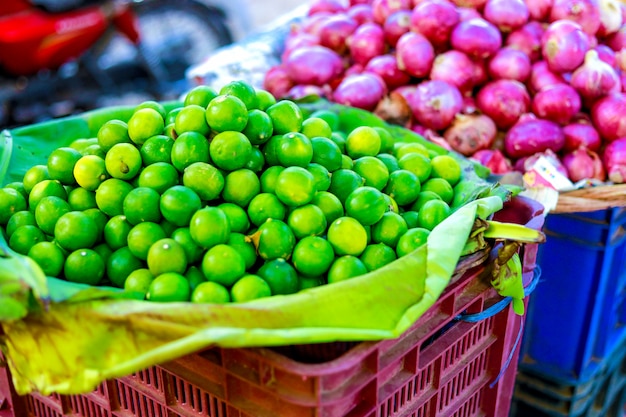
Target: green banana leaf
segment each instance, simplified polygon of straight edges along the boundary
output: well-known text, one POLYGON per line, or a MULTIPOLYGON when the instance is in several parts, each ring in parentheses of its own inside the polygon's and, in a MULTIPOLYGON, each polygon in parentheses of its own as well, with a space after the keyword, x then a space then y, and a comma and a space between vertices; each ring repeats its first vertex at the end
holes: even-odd
MULTIPOLYGON (((17 392, 23 394, 31 392, 71 394, 88 393, 104 380, 124 375, 214 345, 225 347, 244 347, 301 344, 324 342, 378 340, 398 337, 435 303, 450 281, 476 218, 487 218, 500 209, 510 194, 496 185, 487 183, 471 163, 463 162, 467 176, 463 197, 457 202, 453 214, 433 230, 426 244, 414 252, 376 271, 344 282, 318 287, 287 296, 276 296, 240 304, 206 305, 187 303, 157 303, 132 299, 132 295, 115 288, 95 287, 74 284, 48 277, 46 281, 50 301, 46 308, 40 306, 18 321, 0 318, 2 329, 0 345, 11 371, 17 392)), ((0 140, 0 185, 19 180, 30 166, 44 162, 51 151, 76 139, 94 137, 101 123, 112 118, 128 120, 134 107, 95 110, 81 115, 4 132, 0 140)), ((426 141, 418 135, 386 124, 369 113, 342 106, 336 108, 345 130, 356 124, 379 124, 392 130, 398 140, 426 141)), ((433 152, 448 152, 427 141, 433 152)))

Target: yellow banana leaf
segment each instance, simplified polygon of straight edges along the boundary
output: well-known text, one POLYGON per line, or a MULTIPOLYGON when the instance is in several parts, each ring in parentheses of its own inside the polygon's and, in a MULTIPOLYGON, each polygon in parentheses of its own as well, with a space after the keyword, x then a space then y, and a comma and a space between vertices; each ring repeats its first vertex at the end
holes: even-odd
POLYGON ((158 303, 110 298, 101 299, 97 292, 90 295, 96 298, 91 300, 79 291, 64 301, 51 303, 49 310, 32 312, 22 320, 1 323, 4 334, 1 345, 14 379, 17 392, 23 394, 36 390, 44 394, 54 393, 73 394, 90 392, 103 380, 126 375, 138 370, 214 345, 225 347, 241 347, 303 344, 321 342, 378 340, 398 337, 439 298, 453 274, 476 217, 485 218, 502 208, 502 200, 497 197, 486 197, 463 206, 432 231, 426 244, 414 252, 376 271, 339 283, 318 287, 288 296, 276 296, 240 304, 208 305, 185 303, 158 303))

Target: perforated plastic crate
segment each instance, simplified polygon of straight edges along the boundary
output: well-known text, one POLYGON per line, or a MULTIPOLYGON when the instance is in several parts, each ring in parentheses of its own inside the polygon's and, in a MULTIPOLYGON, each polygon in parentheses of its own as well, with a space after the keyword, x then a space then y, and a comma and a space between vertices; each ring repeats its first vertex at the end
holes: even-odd
MULTIPOLYGON (((54 417, 67 415, 76 416, 117 417, 143 416, 158 417, 190 416, 229 417, 396 417, 449 417, 508 416, 515 379, 520 338, 524 323, 522 317, 515 315, 509 305, 503 311, 476 322, 461 319, 477 313, 502 300, 490 286, 486 267, 483 263, 468 271, 449 285, 440 298, 410 329, 397 339, 363 343, 332 343, 274 348, 226 349, 215 347, 117 379, 103 383, 92 394, 44 397, 37 393, 12 399, 16 416, 54 417)), ((519 219, 518 223, 541 229, 541 206, 527 199, 516 199, 497 215, 499 220, 519 219)), ((535 265, 536 245, 523 247, 523 261, 526 281, 532 280, 535 265)))
POLYGON ((583 383, 571 385, 565 384, 560 384, 537 375, 518 372, 511 412, 511 417, 621 417, 625 416, 626 396, 626 345, 620 345, 616 350, 614 355, 607 358, 602 367, 598 369, 591 379, 583 383))
POLYGON ((626 338, 626 208, 622 207, 587 213, 561 214, 548 214, 544 230, 548 241, 539 248, 538 261, 542 271, 542 280, 529 303, 528 316, 520 357, 520 369, 546 377, 562 384, 579 384, 590 380, 607 359, 626 338))

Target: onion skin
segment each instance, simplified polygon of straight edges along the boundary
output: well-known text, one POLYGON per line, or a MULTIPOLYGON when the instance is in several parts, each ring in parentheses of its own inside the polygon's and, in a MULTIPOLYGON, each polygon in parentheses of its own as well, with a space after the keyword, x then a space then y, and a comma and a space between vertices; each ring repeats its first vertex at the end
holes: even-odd
POLYGON ((355 62, 365 66, 372 58, 383 54, 386 50, 384 35, 384 32, 381 26, 375 23, 364 23, 357 28, 347 42, 349 47, 350 55, 355 62))
POLYGON ((397 61, 394 55, 386 54, 372 58, 365 67, 365 71, 373 72, 381 77, 384 81, 387 87, 391 90, 402 85, 407 84, 410 80, 410 76, 398 68, 397 61))
POLYGON ((619 92, 621 89, 621 83, 617 73, 609 64, 599 59, 598 54, 595 50, 589 50, 586 55, 584 63, 577 69, 573 73, 570 83, 583 98, 590 101, 598 99, 612 92, 619 92))
POLYGON ((591 123, 587 122, 576 121, 563 127, 563 133, 565 140, 563 151, 570 152, 580 147, 585 147, 590 150, 595 151, 599 151, 601 144, 601 138, 597 131, 591 123))
POLYGON ((465 53, 472 58, 485 59, 494 55, 502 47, 502 37, 501 33, 495 25, 481 18, 476 18, 463 21, 456 25, 451 34, 450 42, 453 48, 465 53))
POLYGON ((468 115, 458 114, 455 118, 450 127, 445 131, 443 136, 452 149, 466 156, 471 156, 477 151, 490 148, 494 141, 497 132, 497 128, 494 122, 488 116, 479 114, 473 115, 468 115))
POLYGON ((593 49, 598 53, 598 58, 609 65, 613 68, 616 68, 617 63, 616 58, 616 52, 612 50, 608 45, 600 44, 593 49))
POLYGON ((532 21, 522 27, 510 33, 506 39, 505 46, 522 51, 524 53, 529 57, 531 62, 537 62, 541 57, 541 38, 544 32, 544 30, 540 22, 532 21))
POLYGON ((556 153, 564 146, 564 137, 561 127, 556 123, 534 117, 528 117, 522 118, 506 133, 504 140, 504 148, 506 155, 512 158, 519 158, 532 155, 549 149, 556 153))
POLYGON ((323 87, 318 86, 314 85, 294 85, 283 97, 290 100, 296 100, 301 99, 306 97, 315 96, 324 98, 327 97, 327 90, 323 87))
POLYGON ((473 18, 480 18, 484 17, 480 14, 480 12, 474 8, 470 7, 457 7, 457 11, 459 14, 459 21, 464 21, 469 20, 473 18))
POLYGON ((333 14, 345 11, 345 9, 342 2, 338 0, 315 0, 310 4, 308 11, 308 16, 312 16, 321 13, 329 13, 333 14))
POLYGON ((626 136, 615 140, 606 146, 602 155, 602 160, 606 169, 609 180, 617 184, 626 183, 626 136))
POLYGON ((460 17, 458 12, 453 4, 447 0, 425 0, 417 5, 413 10, 411 14, 411 30, 423 35, 436 47, 442 47, 448 44, 453 29, 460 22, 460 17))
POLYGON ((342 54, 347 50, 346 42, 348 38, 356 29, 358 25, 355 20, 344 14, 337 14, 330 17, 320 24, 319 31, 319 44, 335 51, 340 54, 342 54))
POLYGON ((524 85, 515 80, 499 80, 490 82, 480 89, 476 98, 476 103, 480 111, 489 116, 496 124, 501 129, 507 129, 514 125, 522 114, 527 113, 530 109, 530 97, 524 85))
POLYGON ((598 38, 604 38, 618 31, 623 24, 624 23, 622 13, 622 6, 619 0, 599 0, 600 26, 596 35, 598 38))
POLYGON ((529 56, 522 51, 506 47, 499 50, 490 60, 488 64, 488 72, 492 79, 511 79, 525 83, 530 76, 531 70, 531 62, 529 56))
POLYGON ((605 44, 616 52, 626 48, 626 25, 623 25, 618 31, 611 35, 605 40, 605 44))
POLYGON ((482 10, 486 2, 486 0, 453 0, 453 3, 459 7, 473 8, 477 10, 482 10))
POLYGON ((333 101, 345 105, 364 109, 372 112, 387 92, 384 81, 378 76, 371 73, 365 72, 360 74, 355 74, 345 77, 337 87, 333 94, 333 101))
POLYGON ((479 150, 469 158, 480 163, 490 169, 491 173, 498 175, 507 173, 513 171, 513 167, 509 159, 507 159, 501 151, 497 149, 487 149, 483 150, 479 150))
POLYGON ((562 160, 563 164, 567 170, 569 179, 573 182, 577 182, 586 179, 595 179, 603 182, 606 178, 606 173, 602 161, 597 153, 586 148, 582 147, 563 155, 562 160))
POLYGON ((324 85, 340 75, 343 70, 343 62, 340 55, 328 48, 319 45, 300 47, 291 52, 284 64, 290 79, 297 84, 324 85))
POLYGON ((285 41, 285 46, 283 51, 281 57, 282 62, 285 62, 292 51, 305 46, 310 46, 319 45, 319 36, 308 33, 303 31, 289 34, 285 41))
POLYGON ((542 89, 533 97, 532 106, 533 113, 540 118, 549 120, 562 125, 568 124, 572 119, 581 109, 582 104, 580 96, 574 88, 566 84, 559 84, 542 89))
POLYGON ((387 18, 392 14, 400 10, 410 10, 412 5, 411 4, 411 0, 372 0, 372 6, 374 21, 379 24, 383 25, 387 18))
POLYGON ((391 47, 395 47, 401 36, 410 31, 411 19, 411 12, 402 10, 394 13, 389 16, 383 25, 383 29, 385 40, 391 47))
POLYGON ((470 93, 474 85, 474 63, 467 55, 462 52, 454 50, 449 50, 438 55, 433 62, 430 74, 430 80, 441 80, 455 86, 460 90, 462 94, 466 95, 470 93))
POLYGON ((571 72, 583 63, 585 54, 590 48, 589 38, 578 23, 568 20, 559 20, 550 24, 542 36, 542 55, 551 71, 559 73, 571 72))
POLYGON ((271 68, 265 74, 262 87, 276 97, 284 97, 290 89, 294 86, 294 82, 290 78, 285 65, 280 64, 271 68))
POLYGON ((551 10, 553 5, 553 0, 527 0, 527 6, 529 10, 530 18, 535 21, 547 21, 551 10))
POLYGON ((548 87, 567 82, 561 74, 555 73, 550 70, 546 61, 538 61, 532 65, 530 78, 528 82, 530 92, 534 94, 548 87))
POLYGON ((550 22, 561 20, 569 20, 578 23, 587 34, 594 36, 600 27, 600 12, 597 0, 554 0, 550 15, 550 22))
POLYGON ((371 5, 367 4, 356 4, 352 5, 347 9, 346 14, 347 15, 357 22, 358 25, 369 22, 374 22, 373 12, 371 5))
POLYGON ((419 84, 413 95, 409 96, 409 105, 417 122, 428 128, 439 131, 447 128, 451 124, 455 117, 463 109, 463 98, 458 88, 440 80, 424 81, 419 84))
POLYGON ((602 138, 607 141, 612 141, 626 136, 626 94, 622 93, 612 93, 595 102, 591 109, 592 120, 595 127, 602 138))
POLYGON ((493 24, 504 33, 508 33, 521 27, 526 24, 530 16, 528 8, 526 4, 523 0, 487 0, 483 12, 485 19, 493 24))
POLYGON ((398 67, 410 75, 419 78, 424 78, 430 73, 435 56, 435 50, 426 37, 418 33, 412 32, 406 32, 398 41, 396 48, 396 57, 398 61, 398 67))

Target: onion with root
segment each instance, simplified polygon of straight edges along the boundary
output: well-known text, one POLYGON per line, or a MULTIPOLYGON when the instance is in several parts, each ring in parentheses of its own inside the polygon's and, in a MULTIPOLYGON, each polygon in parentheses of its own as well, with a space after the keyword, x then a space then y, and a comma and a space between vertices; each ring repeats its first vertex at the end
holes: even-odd
POLYGON ((469 115, 457 114, 451 126, 444 132, 444 138, 454 150, 466 156, 471 156, 477 151, 490 148, 494 142, 497 132, 497 128, 494 122, 488 116, 480 114, 473 114, 469 115))

